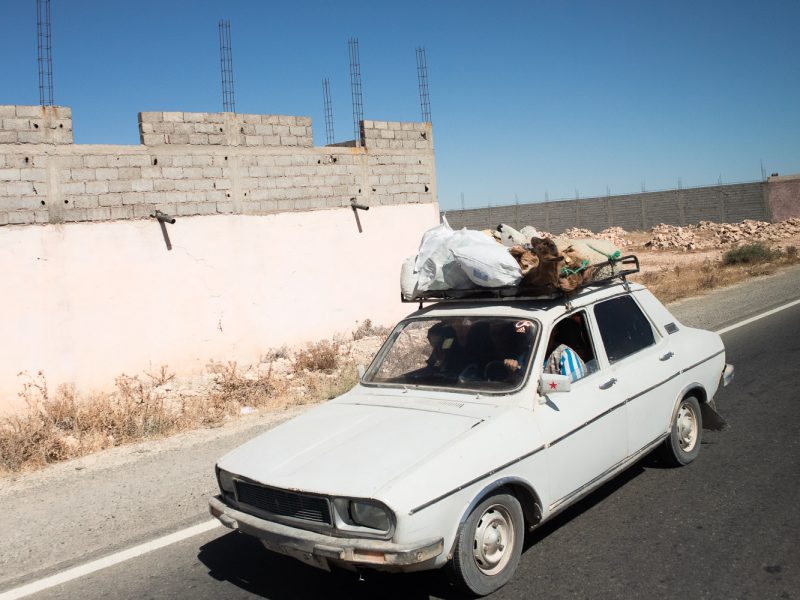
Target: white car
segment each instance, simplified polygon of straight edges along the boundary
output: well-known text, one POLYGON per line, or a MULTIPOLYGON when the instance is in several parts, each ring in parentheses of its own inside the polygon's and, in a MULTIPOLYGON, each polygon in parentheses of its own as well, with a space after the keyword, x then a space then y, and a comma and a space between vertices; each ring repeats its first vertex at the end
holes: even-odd
POLYGON ((703 428, 723 426, 712 401, 719 386, 731 380, 734 367, 726 365, 724 345, 717 334, 683 326, 644 286, 622 283, 584 289, 567 300, 485 299, 442 301, 416 311, 396 326, 355 389, 265 433, 224 456, 216 466, 220 494, 210 500, 210 512, 226 526, 261 539, 266 548, 316 566, 411 571, 449 566, 459 587, 477 596, 491 593, 509 581, 518 565, 525 535, 657 447, 673 465, 686 465, 698 456, 703 428))

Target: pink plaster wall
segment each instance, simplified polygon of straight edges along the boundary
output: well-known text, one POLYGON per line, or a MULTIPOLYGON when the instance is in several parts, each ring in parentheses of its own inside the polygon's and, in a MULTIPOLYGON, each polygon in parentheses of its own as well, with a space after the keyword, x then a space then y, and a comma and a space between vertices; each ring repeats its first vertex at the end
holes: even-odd
POLYGON ((338 332, 348 332, 366 318, 387 326, 415 308, 399 302, 399 274, 403 259, 416 252, 422 233, 438 222, 438 204, 377 206, 359 214, 364 232, 359 234, 351 208, 257 216, 218 216, 182 218, 168 227, 174 250, 167 252, 157 223, 148 220, 3 228, 0 262, 3 266, 2 318, 0 324, 0 412, 19 406, 20 372, 44 372, 51 387, 69 381, 82 390, 109 388, 119 373, 133 374, 165 364, 180 375, 200 372, 210 359, 253 362, 267 349, 326 338, 338 332))
POLYGON ((795 217, 800 217, 800 175, 790 175, 786 176, 774 176, 769 178, 767 184, 769 203, 772 221, 780 221, 795 217))

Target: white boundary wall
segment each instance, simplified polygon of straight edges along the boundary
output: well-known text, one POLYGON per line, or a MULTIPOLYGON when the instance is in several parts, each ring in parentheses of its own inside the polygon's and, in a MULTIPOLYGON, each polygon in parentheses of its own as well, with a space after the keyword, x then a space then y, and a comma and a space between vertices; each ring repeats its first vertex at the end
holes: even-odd
POLYGON ((43 371, 52 390, 60 383, 74 383, 80 391, 109 388, 119 373, 135 374, 164 364, 180 375, 202 372, 209 360, 253 362, 267 349, 327 338, 338 332, 348 332, 366 318, 387 326, 415 308, 400 302, 399 275, 403 258, 415 254, 423 232, 438 222, 437 203, 373 206, 368 212, 358 211, 364 233, 359 234, 352 209, 346 208, 261 215, 216 215, 179 218, 175 225, 167 225, 174 250, 167 252, 159 225, 152 219, 3 227, 0 248, 3 282, 0 358, 0 413, 22 405, 17 396, 24 380, 17 373, 43 371))

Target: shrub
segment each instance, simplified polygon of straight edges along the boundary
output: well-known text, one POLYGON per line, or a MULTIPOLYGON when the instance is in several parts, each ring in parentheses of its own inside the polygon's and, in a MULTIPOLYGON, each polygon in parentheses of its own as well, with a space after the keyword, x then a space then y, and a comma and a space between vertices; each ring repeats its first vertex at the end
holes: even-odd
POLYGON ((310 343, 296 355, 294 363, 294 369, 296 372, 309 371, 321 371, 330 372, 334 370, 338 367, 340 358, 340 344, 334 341, 327 340, 323 340, 316 343, 310 343))
POLYGON ((727 251, 723 256, 723 263, 727 265, 738 264, 751 264, 770 261, 778 257, 780 253, 759 242, 745 245, 727 251))

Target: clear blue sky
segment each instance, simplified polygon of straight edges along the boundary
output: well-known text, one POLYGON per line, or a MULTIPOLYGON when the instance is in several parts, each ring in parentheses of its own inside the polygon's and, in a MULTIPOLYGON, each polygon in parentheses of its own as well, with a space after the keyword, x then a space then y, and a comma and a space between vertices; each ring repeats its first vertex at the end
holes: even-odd
MULTIPOLYGON (((138 144, 136 112, 150 110, 221 111, 217 24, 220 17, 231 20, 237 112, 311 115, 317 145, 325 144, 321 78, 331 79, 336 140, 353 138, 348 71, 347 37, 356 36, 360 43, 365 118, 392 120, 420 120, 414 47, 427 48, 440 203, 443 209, 459 208, 462 191, 468 207, 503 204, 561 198, 618 193, 675 187, 680 177, 683 186, 760 179, 762 159, 767 172, 800 173, 800 1, 770 1, 535 1, 274 2, 231 0, 52 0, 55 103, 73 107, 75 142, 138 144)), ((38 104, 35 0, 0 0, 0 104, 38 104)))

